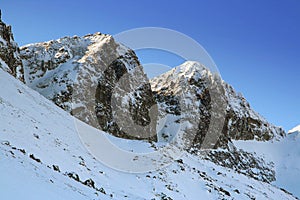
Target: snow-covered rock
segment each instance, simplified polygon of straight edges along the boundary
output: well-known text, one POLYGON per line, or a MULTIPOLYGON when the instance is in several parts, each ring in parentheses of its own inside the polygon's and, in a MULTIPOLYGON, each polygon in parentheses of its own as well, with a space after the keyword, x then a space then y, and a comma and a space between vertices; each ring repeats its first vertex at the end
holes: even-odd
MULTIPOLYGON (((184 115, 196 116, 200 118, 195 126, 199 126, 197 134, 198 140, 196 143, 199 144, 208 132, 209 126, 215 120, 222 125, 216 129, 223 134, 218 135, 219 139, 215 143, 215 149, 223 144, 227 145, 227 141, 232 139, 239 140, 253 140, 266 141, 274 139, 281 139, 285 134, 282 128, 277 127, 271 124, 251 108, 249 104, 242 95, 234 91, 233 87, 224 82, 218 75, 213 74, 204 66, 196 62, 188 61, 166 73, 152 79, 150 83, 153 91, 156 93, 156 97, 161 104, 161 108, 166 111, 166 113, 179 116, 183 112, 187 112, 183 109, 191 106, 195 106, 184 115), (185 102, 180 102, 178 97, 184 95, 185 102), (218 119, 213 117, 213 115, 219 115, 224 114, 218 119), (216 104, 218 109, 214 109, 214 104, 216 104), (190 98, 190 102, 185 100, 190 98), (191 99, 193 95, 195 98, 191 99), (216 111, 219 113, 214 113, 216 111)), ((177 117, 174 121, 178 121, 177 117)))
POLYGON ((261 141, 278 140, 282 138, 285 134, 282 129, 271 124, 261 116, 250 108, 249 104, 241 94, 237 94, 231 86, 226 83, 217 75, 212 73, 204 66, 196 62, 188 61, 166 73, 152 79, 150 83, 158 101, 161 115, 159 120, 167 123, 160 129, 160 134, 168 136, 174 134, 174 125, 181 127, 185 123, 189 124, 189 128, 184 128, 186 133, 184 137, 186 143, 191 143, 187 146, 189 151, 194 153, 204 159, 209 160, 219 165, 232 169, 249 176, 262 181, 271 182, 275 180, 275 174, 272 163, 266 162, 262 159, 249 153, 236 149, 230 140, 254 140, 261 141), (182 95, 183 100, 179 99, 182 95), (207 150, 203 153, 206 148, 207 150))
POLYGON ((127 138, 146 139, 156 140, 156 124, 162 125, 162 121, 169 120, 172 126, 171 130, 167 130, 168 125, 159 132, 158 137, 162 134, 167 137, 172 138, 174 124, 180 120, 179 114, 188 123, 193 124, 190 129, 184 130, 190 134, 186 138, 190 137, 192 141, 187 141, 197 145, 201 144, 205 138, 212 144, 208 146, 226 146, 230 139, 252 140, 253 139, 266 141, 274 138, 279 139, 285 134, 283 130, 270 124, 262 117, 250 108, 249 104, 241 94, 237 94, 232 87, 227 84, 219 77, 198 63, 189 61, 166 73, 151 80, 151 87, 134 52, 128 48, 115 42, 112 36, 99 33, 80 37, 67 37, 47 42, 27 45, 21 48, 21 54, 24 64, 25 78, 27 85, 36 90, 49 99, 81 120, 99 129, 110 132, 116 136, 127 138), (160 120, 156 119, 155 105, 158 100, 161 107, 160 111, 161 115, 160 120), (217 132, 218 136, 206 137, 217 132), (152 91, 156 94, 154 99, 152 91), (212 129, 209 124, 214 124, 212 129))
POLYGON ((187 150, 198 155, 203 159, 210 160, 217 164, 234 170, 261 181, 271 182, 275 180, 273 165, 249 153, 237 150, 231 142, 232 139, 243 140, 254 140, 265 141, 281 138, 285 134, 283 130, 270 124, 262 117, 250 108, 249 104, 241 94, 237 94, 232 87, 227 84, 217 75, 212 73, 204 66, 196 62, 188 61, 166 73, 152 79, 149 84, 134 52, 120 44, 116 43, 112 37, 105 34, 98 33, 81 37, 67 37, 47 42, 27 45, 21 48, 21 53, 24 63, 26 84, 71 113, 79 119, 101 130, 107 131, 116 136, 131 139, 145 139, 156 140, 156 136, 159 141, 170 141, 180 131, 184 132, 184 142, 187 150), (157 101, 159 109, 159 116, 151 115, 151 110, 157 101), (204 155, 202 149, 216 149, 221 146, 222 150, 209 150, 204 155))
POLYGON ((80 37, 76 36, 63 38, 41 43, 31 44, 21 47, 21 56, 23 60, 26 84, 65 110, 71 113, 79 119, 93 126, 102 130, 107 131, 118 137, 140 139, 156 139, 156 120, 150 120, 149 108, 155 103, 148 80, 134 52, 121 44, 116 43, 112 36, 100 33, 96 33, 80 37), (129 122, 117 122, 113 116, 115 110, 121 111, 118 114, 119 118, 128 119, 129 122), (141 126, 130 127, 131 133, 126 128, 126 124, 130 125, 130 119, 141 126), (122 123, 122 128, 118 126, 122 123), (151 133, 146 135, 143 133, 151 133))

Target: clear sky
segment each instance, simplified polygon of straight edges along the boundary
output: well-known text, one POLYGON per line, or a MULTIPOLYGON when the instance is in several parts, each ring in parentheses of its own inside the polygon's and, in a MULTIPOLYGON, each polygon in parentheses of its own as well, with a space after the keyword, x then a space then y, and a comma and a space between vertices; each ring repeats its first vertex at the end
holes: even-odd
MULTIPOLYGON (((288 130, 300 123, 300 0, 255 0, 249 1, 233 0, 181 1, 153 0, 149 1, 133 0, 120 1, 82 0, 1 0, 0 5, 3 21, 12 25, 15 39, 20 45, 60 38, 64 36, 83 35, 96 32, 108 33, 113 35, 126 30, 134 28, 151 26, 169 28, 183 33, 191 37, 201 44, 209 53, 217 65, 224 80, 231 84, 235 89, 243 94, 254 109, 264 116, 271 122, 288 130)), ((173 56, 158 52, 156 57, 147 56, 147 52, 137 52, 143 62, 155 62, 173 66, 180 64, 181 60, 173 56)))

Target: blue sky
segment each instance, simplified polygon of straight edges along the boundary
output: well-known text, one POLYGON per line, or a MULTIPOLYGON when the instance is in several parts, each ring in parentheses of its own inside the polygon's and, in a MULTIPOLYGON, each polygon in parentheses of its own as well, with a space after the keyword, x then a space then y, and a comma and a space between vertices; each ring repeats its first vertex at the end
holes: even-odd
MULTIPOLYGON (((300 86, 299 82, 300 72, 300 1, 296 0, 256 0, 248 1, 232 0, 224 1, 220 0, 200 1, 166 1, 161 0, 143 1, 133 0, 127 1, 73 0, 34 0, 2 0, 0 6, 2 10, 2 19, 13 26, 14 36, 19 45, 60 38, 64 36, 81 35, 97 32, 107 33, 113 35, 129 29, 148 26, 169 28, 183 33, 193 38, 205 48, 217 65, 224 80, 231 84, 235 89, 243 94, 250 103, 253 108, 267 118, 272 123, 283 126, 287 130, 300 123, 300 86)), ((159 52, 137 52, 143 63, 155 62, 173 66, 180 64, 182 60, 175 56, 159 52)))

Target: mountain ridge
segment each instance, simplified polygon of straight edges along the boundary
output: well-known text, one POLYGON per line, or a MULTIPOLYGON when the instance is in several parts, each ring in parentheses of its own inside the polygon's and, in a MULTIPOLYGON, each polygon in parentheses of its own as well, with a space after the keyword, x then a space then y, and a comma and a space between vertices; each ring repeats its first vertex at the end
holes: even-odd
MULTIPOLYGON (((189 61, 178 67, 149 81, 146 76, 134 51, 114 41, 113 37, 106 34, 97 33, 79 37, 66 37, 56 40, 22 46, 19 55, 17 46, 10 35, 13 52, 13 59, 18 60, 22 59, 23 65, 8 64, 0 69, 0 105, 2 126, 0 137, 0 160, 6 165, 0 165, 0 172, 7 172, 0 182, 4 189, 0 195, 9 198, 18 198, 17 194, 13 194, 14 187, 35 199, 96 199, 152 199, 157 200, 196 199, 200 196, 209 199, 298 199, 284 189, 277 188, 286 186, 294 193, 295 189, 282 181, 284 168, 278 160, 272 160, 272 155, 257 155, 255 150, 251 149, 251 145, 263 146, 277 144, 286 148, 290 143, 285 144, 290 135, 286 136, 283 130, 269 123, 252 109, 244 97, 237 93, 219 77, 212 74, 202 64, 189 61), (75 124, 78 118, 86 123, 81 122, 87 129, 98 128, 98 133, 105 135, 116 144, 123 146, 128 152, 156 150, 156 142, 169 142, 175 134, 180 123, 189 125, 183 131, 188 144, 181 159, 175 161, 168 166, 157 171, 138 174, 125 173, 114 170, 95 159, 87 150, 79 139, 75 124), (218 138, 209 138, 208 143, 212 149, 203 149, 211 119, 222 122, 220 126, 214 127, 220 134, 218 138), (118 116, 131 126, 124 128, 118 126, 119 121, 113 119, 113 109, 127 110, 118 116), (146 127, 150 135, 136 134, 131 136, 128 131, 140 133, 140 127, 146 127), (150 111, 153 104, 157 104, 157 119, 152 116, 150 111), (24 186, 24 177, 33 177, 34 183, 24 186), (10 76, 7 72, 24 82, 20 76, 24 75, 26 85, 10 76), (112 104, 112 99, 125 104, 112 104), (224 108, 224 116, 217 113, 224 108), (132 121, 140 126, 132 126, 132 121), (182 93, 185 98, 179 99, 182 93), (43 191, 50 196, 44 196, 43 191), (40 188, 42 193, 35 189, 40 188)), ((2 42, 3 31, 11 34, 11 28, 0 29, 0 47, 9 51, 11 46, 2 42)), ((291 166, 294 160, 283 160, 291 166)), ((0 61, 6 63, 3 59, 3 55, 0 50, 0 61)), ((295 149, 291 158, 297 158, 295 149)), ((262 148, 256 152, 264 153, 262 148)))

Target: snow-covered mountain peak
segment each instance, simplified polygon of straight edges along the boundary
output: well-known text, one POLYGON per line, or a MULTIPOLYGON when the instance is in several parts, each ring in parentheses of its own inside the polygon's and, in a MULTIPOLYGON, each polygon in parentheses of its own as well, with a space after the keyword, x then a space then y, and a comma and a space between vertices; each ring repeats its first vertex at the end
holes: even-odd
MULTIPOLYGON (((140 124, 150 124, 155 127, 155 121, 150 122, 147 107, 151 107, 154 103, 154 99, 151 90, 150 85, 137 57, 132 50, 116 42, 112 36, 100 33, 96 33, 83 36, 64 37, 59 39, 46 42, 32 44, 21 47, 21 55, 24 65, 25 77, 27 85, 55 103, 81 120, 94 127, 104 130, 121 137, 127 137, 125 133, 117 125, 113 120, 111 103, 114 90, 115 91, 121 92, 127 96, 118 96, 118 98, 123 98, 127 107, 127 111, 123 106, 123 109, 127 119, 130 111, 133 117, 140 124), (126 74, 127 80, 123 80, 127 84, 119 84, 120 79, 126 74), (139 95, 134 95, 134 91, 138 88, 139 95)), ((150 128, 153 132, 156 128, 150 128)))
POLYGON ((81 58, 84 56, 89 57, 93 53, 103 50, 103 45, 115 42, 111 35, 103 34, 98 32, 94 34, 89 34, 81 37, 77 36, 73 36, 71 37, 67 36, 56 40, 51 40, 46 42, 36 43, 29 44, 21 47, 22 57, 26 58, 31 56, 32 52, 35 51, 35 59, 39 59, 50 60, 54 57, 56 59, 54 63, 60 64, 59 58, 70 59, 74 58, 75 59, 81 58))
POLYGON ((300 133, 300 125, 297 126, 287 132, 290 134, 295 133, 297 132, 300 133))
POLYGON ((223 102, 217 107, 221 108, 221 104, 226 112, 223 117, 225 118, 222 136, 222 143, 226 145, 230 139, 245 140, 253 140, 266 141, 274 139, 281 139, 285 134, 282 129, 271 124, 251 108, 250 105, 242 95, 238 93, 228 84, 223 81, 220 77, 213 74, 204 66, 200 63, 192 61, 187 61, 181 65, 165 73, 150 80, 152 90, 156 93, 158 101, 164 105, 162 107, 168 112, 172 111, 175 115, 180 113, 180 104, 178 96, 183 93, 187 96, 195 96, 194 104, 199 106, 194 112, 202 113, 203 120, 198 127, 203 127, 199 131, 199 135, 203 135, 206 131, 209 125, 210 117, 208 113, 212 113, 211 106, 214 102, 223 102))
POLYGON ((196 72, 200 72, 204 70, 207 70, 207 68, 202 64, 196 61, 186 61, 177 67, 176 68, 175 74, 176 73, 184 73, 188 74, 193 72, 194 73, 196 72))
MULTIPOLYGON (((111 35, 98 32, 94 34, 89 34, 81 37, 77 36, 69 37, 69 36, 58 39, 45 42, 29 44, 21 47, 21 55, 24 65, 24 72, 26 83, 31 87, 37 90, 45 85, 44 83, 50 73, 52 77, 55 71, 60 71, 63 75, 62 71, 78 71, 82 69, 79 65, 83 64, 84 65, 89 64, 88 70, 94 72, 99 71, 103 66, 108 65, 115 61, 118 58, 132 52, 130 49, 121 44, 116 43, 111 35), (94 64, 98 62, 97 66, 90 66, 90 64, 94 64)), ((133 66, 125 65, 126 69, 130 71, 133 66)), ((87 66, 82 67, 87 69, 87 66)))
POLYGON ((182 92, 182 87, 185 86, 190 85, 191 82, 213 81, 213 76, 210 70, 208 69, 202 64, 198 62, 194 61, 185 61, 185 62, 178 66, 165 73, 153 78, 150 80, 151 86, 154 91, 157 91, 166 88, 172 88, 173 92, 176 92, 173 94, 178 94, 182 92))
POLYGON ((188 79, 190 79, 192 78, 197 81, 205 76, 205 77, 210 76, 211 76, 211 71, 208 69, 202 64, 198 62, 194 61, 187 61, 177 67, 175 67, 173 71, 170 73, 173 73, 173 76, 176 76, 188 79))

